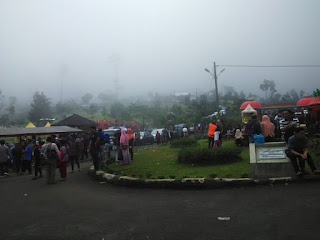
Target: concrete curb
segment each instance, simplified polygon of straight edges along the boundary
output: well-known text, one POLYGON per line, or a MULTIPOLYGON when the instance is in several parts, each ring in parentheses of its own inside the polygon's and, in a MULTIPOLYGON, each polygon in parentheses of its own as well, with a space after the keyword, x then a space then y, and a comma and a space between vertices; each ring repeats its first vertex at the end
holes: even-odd
POLYGON ((243 187, 250 186, 265 185, 286 184, 296 182, 301 182, 320 181, 320 175, 311 175, 298 178, 286 177, 276 178, 272 178, 260 180, 249 178, 194 178, 172 179, 142 179, 125 176, 120 176, 100 171, 95 172, 93 165, 88 172, 89 175, 102 184, 105 183, 109 183, 121 186, 133 187, 142 188, 160 188, 183 189, 214 189, 226 187, 243 187))

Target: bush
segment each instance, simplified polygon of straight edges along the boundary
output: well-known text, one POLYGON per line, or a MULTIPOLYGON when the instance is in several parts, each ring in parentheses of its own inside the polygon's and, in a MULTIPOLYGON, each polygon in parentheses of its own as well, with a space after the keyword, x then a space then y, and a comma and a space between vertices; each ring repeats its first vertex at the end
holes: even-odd
POLYGON ((243 178, 249 178, 249 174, 248 173, 244 173, 240 176, 243 178))
POLYGON ((314 153, 314 154, 319 156, 320 154, 320 138, 314 137, 316 138, 310 139, 308 145, 309 143, 309 147, 310 151, 314 153))
POLYGON ((185 148, 180 150, 178 154, 178 163, 193 164, 202 164, 211 165, 226 164, 235 162, 241 160, 240 154, 241 150, 237 148, 233 147, 226 148, 220 147, 222 148, 217 148, 213 150, 209 149, 202 148, 185 148))
POLYGON ((188 147, 193 146, 197 146, 197 139, 193 137, 183 137, 185 138, 181 138, 174 140, 170 143, 170 147, 175 148, 188 147))
POLYGON ((210 174, 209 177, 212 178, 216 178, 217 176, 217 174, 213 173, 214 174, 210 174))

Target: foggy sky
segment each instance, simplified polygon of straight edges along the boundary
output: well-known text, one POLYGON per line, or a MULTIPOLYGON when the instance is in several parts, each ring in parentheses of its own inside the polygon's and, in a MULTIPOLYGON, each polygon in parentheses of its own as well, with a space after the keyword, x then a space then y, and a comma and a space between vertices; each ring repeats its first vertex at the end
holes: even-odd
MULTIPOLYGON (((97 95, 101 92, 117 91, 121 97, 150 92, 166 93, 181 92, 201 93, 208 90, 212 78, 203 68, 212 69, 214 60, 218 65, 233 64, 274 65, 320 64, 320 27, 320 1, 270 0, 266 1, 246 0, 221 1, 205 0, 142 0, 112 1, 100 0, 0 0, 0 88, 6 96, 13 95, 19 97, 25 95, 33 95, 36 90, 41 91, 54 100, 59 100, 62 92, 62 101, 89 92, 97 95)), ((223 91, 223 86, 233 86, 238 90, 262 94, 259 86, 263 79, 274 80, 280 93, 293 88, 308 92, 320 86, 319 81, 320 68, 227 68, 218 78, 219 90, 223 91)), ((224 68, 219 66, 218 73, 224 68)))

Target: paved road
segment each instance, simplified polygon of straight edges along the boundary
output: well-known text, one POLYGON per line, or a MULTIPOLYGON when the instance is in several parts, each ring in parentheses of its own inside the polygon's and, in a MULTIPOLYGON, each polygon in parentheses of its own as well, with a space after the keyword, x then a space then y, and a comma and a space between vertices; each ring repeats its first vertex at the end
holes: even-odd
MULTIPOLYGON (((13 176, 0 179, 0 239, 95 239, 99 240, 146 239, 185 239, 204 240, 211 239, 269 239, 319 239, 320 211, 320 182, 315 182, 296 184, 229 189, 207 190, 172 190, 136 189, 103 184, 90 179, 86 171, 69 174, 67 181, 52 185, 45 185, 45 179, 31 181, 29 176, 13 176), (230 221, 218 221, 217 217, 231 217, 230 221)), ((89 162, 82 163, 83 169, 90 167, 89 162)))

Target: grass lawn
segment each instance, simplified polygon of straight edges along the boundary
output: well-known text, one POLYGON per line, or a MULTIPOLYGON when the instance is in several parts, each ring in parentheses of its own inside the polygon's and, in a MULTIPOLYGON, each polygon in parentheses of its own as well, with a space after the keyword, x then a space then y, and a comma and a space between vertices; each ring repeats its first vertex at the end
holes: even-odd
MULTIPOLYGON (((248 146, 242 148, 241 156, 242 160, 238 162, 230 164, 219 165, 191 166, 193 165, 182 164, 178 163, 177 158, 178 148, 172 148, 168 145, 162 145, 160 146, 153 146, 134 152, 134 161, 129 165, 124 166, 113 164, 106 166, 111 170, 116 172, 116 174, 141 178, 173 178, 180 179, 184 177, 212 177, 213 174, 221 178, 240 178, 245 175, 250 178, 251 174, 251 170, 249 160, 248 146)), ((223 141, 223 147, 231 147, 235 142, 231 140, 227 141, 223 141)), ((207 147, 207 140, 199 140, 198 142, 200 146, 207 147)))

